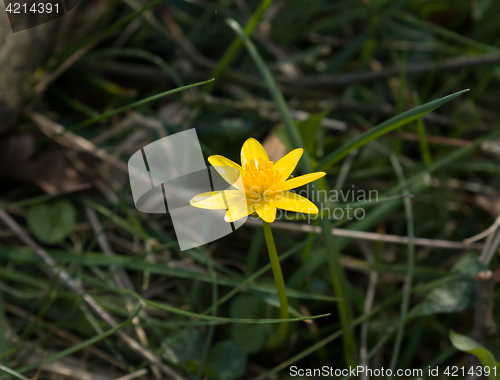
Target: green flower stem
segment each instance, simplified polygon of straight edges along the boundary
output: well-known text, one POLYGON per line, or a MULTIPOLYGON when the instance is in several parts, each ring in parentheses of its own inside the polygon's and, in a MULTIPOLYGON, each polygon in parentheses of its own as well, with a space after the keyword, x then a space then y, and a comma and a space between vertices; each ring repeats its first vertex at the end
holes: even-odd
MULTIPOLYGON (((280 319, 288 319, 289 315, 287 298, 285 285, 275 244, 271 228, 269 223, 262 221, 265 238, 269 254, 272 269, 280 304, 280 319)), ((278 345, 286 339, 288 327, 288 321, 283 323, 280 323, 278 331, 277 339, 274 344, 278 345)))

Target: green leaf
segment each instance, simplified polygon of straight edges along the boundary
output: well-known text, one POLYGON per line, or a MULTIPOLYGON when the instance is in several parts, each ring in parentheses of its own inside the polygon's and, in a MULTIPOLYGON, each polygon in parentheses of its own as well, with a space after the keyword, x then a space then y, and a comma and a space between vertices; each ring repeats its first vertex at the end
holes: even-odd
MULTIPOLYGON (((306 151, 310 156, 314 156, 316 149, 316 140, 317 134, 320 129, 322 119, 327 116, 330 110, 326 110, 320 113, 311 115, 310 117, 304 120, 300 120, 295 122, 295 124, 301 136, 306 151)), ((283 125, 276 129, 275 133, 285 146, 290 150, 294 149, 295 147, 290 138, 284 125, 283 125)))
POLYGON ((495 372, 493 369, 497 364, 493 355, 491 352, 469 337, 456 333, 450 329, 450 338, 451 342, 455 348, 461 351, 467 352, 477 357, 481 363, 483 367, 489 367, 490 371, 489 380, 495 380, 496 378, 495 372))
POLYGON ((168 336, 163 343, 165 349, 163 356, 168 360, 176 364, 180 362, 195 361, 200 361, 202 356, 202 342, 198 333, 193 329, 187 329, 180 332, 175 332, 168 336))
POLYGON ((251 354, 256 353, 262 348, 266 340, 266 332, 265 328, 261 325, 249 325, 233 324, 231 327, 231 331, 232 337, 240 349, 247 353, 251 354))
POLYGON ((328 115, 330 111, 330 108, 320 113, 311 115, 308 119, 304 120, 296 121, 296 125, 301 135, 305 147, 310 156, 314 156, 316 148, 316 141, 317 133, 320 129, 322 119, 328 115))
POLYGON ((487 13, 493 3, 493 0, 477 0, 472 3, 472 18, 475 20, 481 20, 487 13))
POLYGON ((461 258, 453 267, 451 271, 452 274, 458 275, 458 278, 432 290, 420 304, 413 310, 412 315, 425 316, 440 313, 452 313, 468 309, 472 304, 474 289, 474 276, 485 268, 479 261, 477 255, 473 254, 469 254, 461 258))
POLYGON ((467 89, 463 90, 417 107, 402 113, 365 132, 357 137, 347 142, 340 147, 323 158, 318 164, 316 170, 321 171, 327 169, 333 164, 337 162, 354 150, 377 138, 410 122, 415 120, 457 97, 465 92, 470 91, 467 89))
MULTIPOLYGON (((266 338, 266 330, 265 326, 258 324, 253 325, 231 324, 231 330, 232 336, 237 345, 247 353, 253 353, 258 352, 265 342, 266 338)), ((230 317, 235 319, 240 318, 262 318, 266 315, 265 310, 266 308, 265 303, 254 295, 247 294, 236 297, 232 303, 230 310, 230 317)))
POLYGON ((287 149, 292 150, 294 146, 295 145, 291 142, 284 125, 279 125, 281 126, 277 127, 274 133, 285 146, 287 149))
POLYGON ((228 340, 217 343, 211 352, 208 361, 209 365, 219 373, 219 380, 232 380, 237 378, 244 374, 246 369, 247 359, 245 352, 233 341, 228 340))
POLYGON ((463 101, 458 103, 455 108, 452 115, 453 125, 454 123, 454 129, 461 132, 461 134, 465 134, 466 132, 475 130, 477 126, 481 119, 481 115, 479 110, 477 106, 472 99, 466 99, 463 101))
POLYGON ((74 230, 76 222, 76 211, 73 205, 67 199, 63 199, 50 203, 44 203, 33 206, 29 208, 27 216, 27 222, 30 229, 38 240, 47 244, 54 244, 62 241, 74 230))

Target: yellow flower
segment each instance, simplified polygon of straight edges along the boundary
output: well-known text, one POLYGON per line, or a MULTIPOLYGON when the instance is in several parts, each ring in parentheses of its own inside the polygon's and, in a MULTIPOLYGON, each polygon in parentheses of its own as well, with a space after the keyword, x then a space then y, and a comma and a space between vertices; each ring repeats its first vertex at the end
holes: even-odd
POLYGON ((318 208, 306 198, 288 190, 307 184, 322 177, 327 173, 321 172, 312 173, 289 179, 303 153, 303 149, 295 149, 275 163, 269 160, 267 153, 257 140, 250 138, 244 144, 241 151, 241 166, 234 162, 220 155, 210 156, 207 160, 227 182, 237 189, 202 193, 192 198, 190 204, 198 208, 211 209, 228 209, 224 218, 226 222, 234 222, 255 212, 265 221, 270 223, 275 220, 277 208, 289 211, 311 214, 318 214, 318 208))

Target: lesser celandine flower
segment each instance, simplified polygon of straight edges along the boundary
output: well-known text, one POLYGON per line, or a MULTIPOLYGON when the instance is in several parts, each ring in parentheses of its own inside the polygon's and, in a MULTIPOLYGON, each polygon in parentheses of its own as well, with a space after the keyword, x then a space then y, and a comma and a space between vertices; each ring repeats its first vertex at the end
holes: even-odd
POLYGON ((289 179, 303 153, 303 149, 295 149, 275 163, 269 160, 267 153, 257 140, 250 138, 244 144, 241 151, 241 166, 234 162, 222 156, 217 155, 208 157, 210 163, 226 181, 238 189, 203 193, 193 197, 190 203, 195 207, 209 209, 228 209, 224 220, 228 222, 233 222, 256 212, 265 222, 270 223, 275 220, 277 208, 289 211, 312 214, 318 213, 318 208, 306 198, 289 190, 296 188, 316 180, 324 176, 324 172, 312 173, 289 179))
MULTIPOLYGON (((256 212, 263 221, 264 231, 280 304, 280 314, 282 319, 288 319, 288 306, 283 278, 274 241, 269 223, 275 220, 277 208, 289 211, 312 214, 318 213, 318 208, 306 198, 290 190, 301 186, 323 177, 326 173, 322 172, 312 173, 289 179, 303 153, 303 149, 295 149, 275 163, 269 160, 267 153, 257 140, 251 138, 245 141, 241 151, 241 166, 225 157, 217 155, 208 157, 209 162, 228 183, 237 189, 202 193, 192 198, 190 202, 195 207, 207 209, 226 209, 225 222, 234 222, 256 212)), ((278 344, 286 337, 287 329, 287 323, 281 323, 279 329, 278 336, 274 343, 278 344)))

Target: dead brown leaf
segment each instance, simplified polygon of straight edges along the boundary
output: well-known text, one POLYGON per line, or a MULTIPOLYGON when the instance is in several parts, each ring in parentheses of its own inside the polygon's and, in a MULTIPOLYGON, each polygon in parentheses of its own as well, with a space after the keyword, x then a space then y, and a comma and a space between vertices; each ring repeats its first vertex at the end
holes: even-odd
POLYGON ((262 145, 268 154, 270 160, 275 162, 277 161, 288 153, 288 149, 285 146, 272 130, 264 140, 262 145))
MULTIPOLYGON (((92 186, 92 180, 90 175, 77 169, 74 164, 67 156, 73 152, 69 149, 53 144, 47 145, 40 153, 35 153, 36 149, 35 136, 28 134, 22 134, 5 137, 0 140, 0 178, 4 180, 16 181, 24 183, 37 185, 50 194, 66 193, 77 191, 88 188, 92 186)), ((86 161, 90 163, 90 156, 79 152, 78 161, 82 162, 86 161)))

